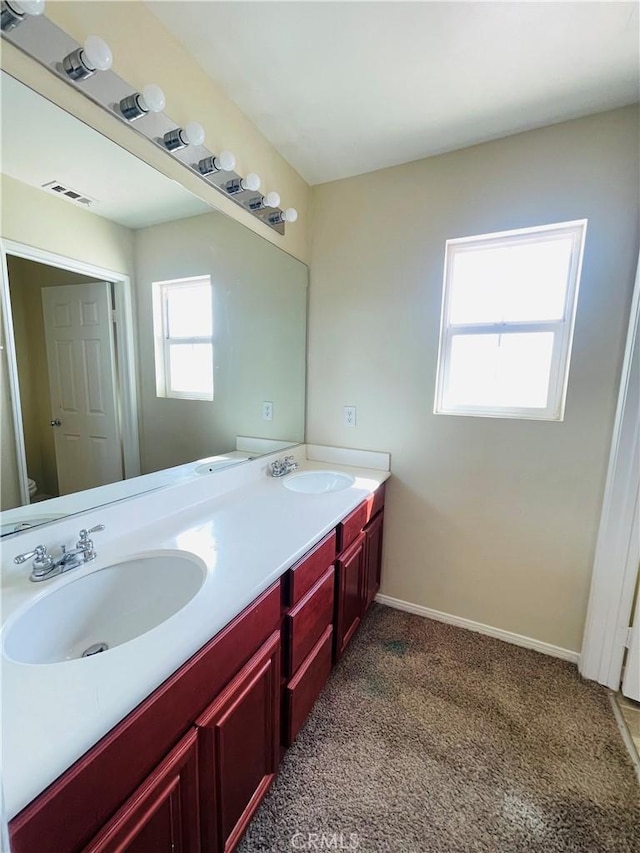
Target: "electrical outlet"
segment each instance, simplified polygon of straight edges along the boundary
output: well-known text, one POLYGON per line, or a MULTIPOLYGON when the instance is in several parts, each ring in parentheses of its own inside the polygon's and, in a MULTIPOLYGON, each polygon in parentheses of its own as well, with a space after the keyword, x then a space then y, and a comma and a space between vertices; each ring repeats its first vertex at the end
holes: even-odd
POLYGON ((344 406, 344 425, 347 427, 356 427, 356 406, 344 406))
POLYGON ((264 401, 262 405, 262 416, 263 420, 269 421, 273 421, 273 403, 269 401, 264 401))

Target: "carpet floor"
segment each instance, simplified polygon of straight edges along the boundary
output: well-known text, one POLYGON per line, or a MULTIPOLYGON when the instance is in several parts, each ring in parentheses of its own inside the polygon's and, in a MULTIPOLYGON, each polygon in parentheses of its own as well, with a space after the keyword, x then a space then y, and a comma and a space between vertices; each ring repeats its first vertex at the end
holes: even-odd
POLYGON ((321 850, 395 851, 406 853, 598 853, 640 853, 640 789, 613 715, 605 688, 580 678, 574 665, 467 631, 375 604, 322 694, 300 735, 285 756, 277 779, 250 826, 237 852, 321 850))

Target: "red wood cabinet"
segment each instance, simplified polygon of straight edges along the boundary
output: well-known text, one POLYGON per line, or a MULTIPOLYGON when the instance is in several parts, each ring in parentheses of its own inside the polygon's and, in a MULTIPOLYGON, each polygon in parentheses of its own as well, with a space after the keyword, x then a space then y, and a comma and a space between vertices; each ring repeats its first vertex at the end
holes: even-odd
POLYGON ((374 599, 380 587, 382 560, 382 539, 385 491, 385 484, 382 484, 373 495, 366 499, 347 516, 338 526, 338 544, 342 551, 336 560, 336 610, 334 640, 334 662, 340 658, 374 599))
POLYGON ((348 515, 280 580, 271 586, 9 823, 13 853, 195 853, 232 853, 276 774, 282 744, 289 746, 298 733, 329 676, 333 660, 340 657, 380 587, 384 485, 348 515))
POLYGON ((200 781, 202 848, 207 853, 220 853, 234 849, 275 776, 279 759, 280 635, 278 630, 272 635, 196 722, 199 732, 200 781))
POLYGON ((125 850, 129 853, 200 853, 200 837, 197 764, 197 731, 194 727, 169 754, 93 840, 84 849, 83 853, 118 853, 125 850))
POLYGON ((366 539, 365 577, 363 595, 363 608, 365 612, 369 609, 380 587, 382 564, 382 552, 384 512, 379 512, 365 529, 366 539))
POLYGON ((362 531, 347 549, 338 558, 336 564, 337 581, 336 588, 336 626, 334 646, 334 660, 338 660, 357 629, 363 612, 362 603, 362 592, 365 578, 366 534, 362 531))

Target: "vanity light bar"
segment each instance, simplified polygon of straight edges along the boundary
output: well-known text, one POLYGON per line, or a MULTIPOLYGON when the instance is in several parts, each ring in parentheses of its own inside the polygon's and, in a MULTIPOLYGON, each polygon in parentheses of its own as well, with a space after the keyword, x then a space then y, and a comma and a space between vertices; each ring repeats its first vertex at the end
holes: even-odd
POLYGON ((99 36, 89 36, 82 46, 42 14, 45 0, 2 0, 2 37, 138 133, 169 154, 192 173, 278 233, 285 234, 285 223, 295 222, 297 217, 279 208, 280 196, 274 192, 261 193, 261 178, 253 172, 243 177, 235 171, 236 157, 229 151, 211 152, 205 146, 204 129, 195 121, 188 122, 184 127, 179 126, 164 113, 165 97, 159 86, 150 83, 138 92, 111 70, 112 56, 108 45, 99 36))

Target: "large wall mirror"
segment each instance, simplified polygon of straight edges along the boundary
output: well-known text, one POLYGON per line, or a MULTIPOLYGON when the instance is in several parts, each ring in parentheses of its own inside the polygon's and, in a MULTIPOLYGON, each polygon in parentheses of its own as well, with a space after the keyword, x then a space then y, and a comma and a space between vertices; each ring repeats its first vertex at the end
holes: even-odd
POLYGON ((307 266, 209 205, 10 76, 2 72, 2 363, 0 392, 2 443, 2 535, 7 535, 59 517, 194 476, 208 475, 222 468, 304 440, 307 266))

